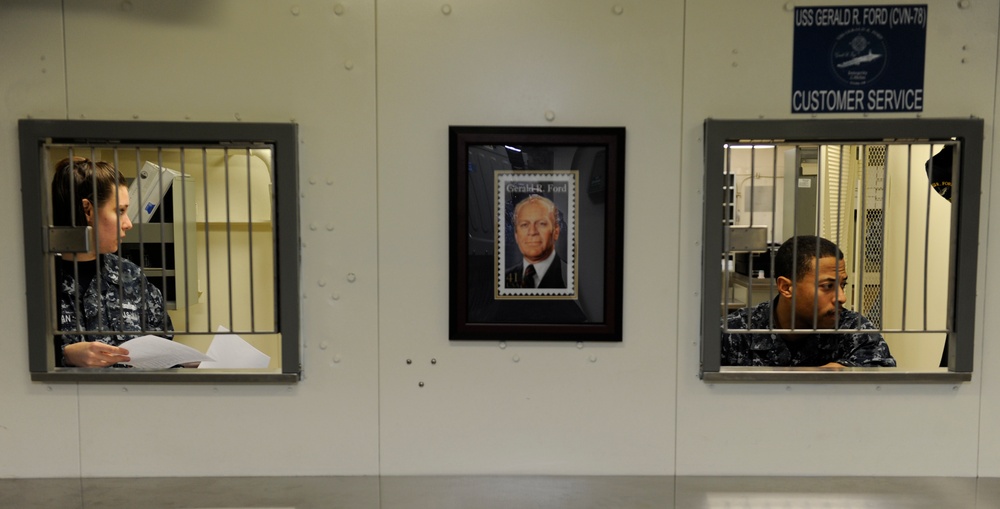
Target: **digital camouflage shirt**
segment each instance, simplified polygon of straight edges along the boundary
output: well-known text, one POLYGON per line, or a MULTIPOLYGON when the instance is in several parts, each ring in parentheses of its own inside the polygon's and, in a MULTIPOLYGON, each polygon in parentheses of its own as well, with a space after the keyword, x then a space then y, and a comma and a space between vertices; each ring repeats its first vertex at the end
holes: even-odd
MULTIPOLYGON (((876 332, 814 333, 795 334, 795 339, 786 341, 780 334, 734 333, 722 333, 721 345, 721 366, 821 366, 831 362, 853 367, 895 367, 896 363, 881 334, 876 332)), ((726 319, 729 330, 748 329, 766 329, 777 328, 770 319, 773 302, 764 302, 750 309, 749 318, 746 307, 733 312, 726 319)), ((839 316, 838 329, 875 329, 870 321, 860 314, 843 308, 839 316)))
MULTIPOLYGON (((138 266, 131 262, 114 254, 107 254, 100 257, 99 272, 93 276, 87 288, 81 288, 77 283, 72 262, 57 260, 57 303, 58 331, 89 330, 108 331, 107 335, 73 334, 55 336, 56 356, 57 365, 63 365, 62 349, 67 345, 83 341, 99 341, 116 346, 130 339, 146 334, 164 335, 173 329, 171 321, 165 311, 163 298, 160 290, 148 282, 138 266)), ((86 272, 85 264, 89 264, 92 272, 96 266, 93 262, 78 262, 75 274, 86 272)))

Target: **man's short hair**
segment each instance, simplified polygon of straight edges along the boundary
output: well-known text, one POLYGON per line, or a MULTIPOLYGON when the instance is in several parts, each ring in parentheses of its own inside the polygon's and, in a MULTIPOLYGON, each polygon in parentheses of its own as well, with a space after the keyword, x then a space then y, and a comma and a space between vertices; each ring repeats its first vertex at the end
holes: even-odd
POLYGON ((548 213, 552 215, 555 225, 558 226, 558 216, 555 204, 549 199, 543 196, 535 194, 532 194, 525 198, 515 205, 513 215, 515 221, 521 209, 526 205, 530 203, 538 203, 544 206, 548 213))
POLYGON ((842 251, 832 241, 813 235, 802 235, 790 238, 783 243, 776 252, 774 265, 775 277, 784 277, 791 280, 799 280, 805 276, 810 267, 810 260, 828 257, 844 258, 842 251), (794 269, 794 279, 792 275, 794 269))

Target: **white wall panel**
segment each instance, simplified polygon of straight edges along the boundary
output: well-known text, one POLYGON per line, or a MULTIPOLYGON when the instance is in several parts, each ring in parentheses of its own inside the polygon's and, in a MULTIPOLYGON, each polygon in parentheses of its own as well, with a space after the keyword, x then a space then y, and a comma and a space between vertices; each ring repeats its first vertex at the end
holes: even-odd
POLYGON ((29 381, 27 366, 28 359, 26 314, 23 241, 18 152, 17 119, 32 115, 39 117, 62 117, 66 114, 60 1, 0 1, 0 87, 0 172, 7 177, 10 185, 0 187, 0 231, 8 241, 0 244, 0 264, 6 268, 4 305, 0 307, 0 323, 5 324, 0 339, 0 432, 0 477, 76 477, 80 469, 78 405, 78 395, 76 386, 35 384, 29 381))
MULTIPOLYGON (((375 178, 375 98, 374 3, 342 1, 339 11, 328 1, 273 2, 263 1, 162 2, 135 0, 128 2, 87 1, 66 3, 66 80, 70 92, 53 98, 64 108, 69 103, 69 118, 163 120, 291 122, 299 123, 302 241, 303 361, 306 380, 294 387, 244 386, 81 386, 79 401, 40 397, 27 399, 33 404, 80 413, 80 424, 70 420, 59 431, 81 437, 82 460, 71 463, 86 476, 158 475, 375 474, 378 468, 377 301, 375 178), (357 273, 356 283, 347 283, 347 273, 357 273)), ((17 17, 34 22, 52 15, 47 26, 61 49, 59 9, 22 8, 17 17)), ((19 355, 3 372, 26 379, 26 355, 19 355)), ((11 209, 5 231, 20 238, 19 212, 11 209)), ((17 116, 60 116, 38 107, 16 112, 17 116)), ((22 306, 13 306, 11 322, 23 327, 22 306)), ((26 48, 41 37, 45 30, 37 27, 36 35, 24 34, 26 48)), ((13 198, 4 203, 17 206, 17 186, 6 188, 13 198)), ((13 146, 15 138, 11 132, 4 141, 13 146)))
MULTIPOLYGON (((980 371, 970 383, 955 385, 890 385, 860 384, 855 386, 762 384, 710 385, 697 380, 699 324, 693 320, 680 324, 677 473, 682 474, 753 475, 975 475, 980 393, 980 371)), ((734 9, 732 1, 689 2, 686 11, 684 126, 684 179, 682 183, 681 292, 700 285, 700 269, 702 142, 700 129, 705 118, 791 118, 790 109, 793 3, 776 1, 755 3, 753 8, 734 9)), ((996 51, 997 5, 973 1, 967 10, 944 2, 930 6, 926 84, 927 115, 964 117, 972 113, 986 118, 987 127, 992 121, 996 51), (956 45, 976 54, 962 63, 950 48, 956 45), (943 34, 954 29, 953 38, 944 43, 943 34)), ((699 316, 697 299, 680 299, 679 316, 699 316)))
POLYGON ((588 474, 672 472, 674 376, 673 299, 676 223, 680 66, 682 5, 668 2, 620 2, 620 15, 605 1, 522 1, 506 2, 452 1, 445 10, 435 2, 379 1, 379 223, 382 463, 384 474, 449 473, 545 473, 588 474), (448 342, 448 125, 626 126, 625 339, 620 345, 534 344, 510 341, 504 350, 495 342, 448 342), (546 110, 555 114, 552 122, 546 121, 546 110))
MULTIPOLYGON (((984 176, 983 193, 984 212, 980 238, 981 246, 978 284, 977 290, 984 304, 985 314, 981 331, 981 351, 976 351, 981 361, 975 366, 981 370, 982 394, 980 429, 979 464, 979 475, 986 477, 1000 477, 1000 407, 997 403, 1000 399, 1000 346, 997 341, 1000 318, 996 312, 1000 297, 997 271, 994 266, 1000 252, 1000 206, 989 206, 995 201, 1000 204, 1000 190, 992 181, 992 170, 984 176)), ((1000 167, 1000 155, 994 150, 985 154, 988 169, 1000 167)), ((996 147, 1000 136, 993 123, 989 122, 986 137, 996 147)), ((995 66, 993 84, 996 88, 993 97, 1000 96, 1000 66, 995 66)), ((994 109, 994 120, 999 112, 994 109)), ((994 108, 999 106, 994 101, 994 108)))

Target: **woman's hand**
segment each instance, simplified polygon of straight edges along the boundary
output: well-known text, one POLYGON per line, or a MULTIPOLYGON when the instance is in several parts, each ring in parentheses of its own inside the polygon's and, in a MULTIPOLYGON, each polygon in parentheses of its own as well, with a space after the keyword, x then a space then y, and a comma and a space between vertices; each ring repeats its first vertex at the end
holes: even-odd
POLYGON ((66 364, 70 366, 85 367, 108 367, 118 363, 129 361, 128 350, 96 341, 90 342, 80 342, 68 345, 63 350, 63 354, 66 364))

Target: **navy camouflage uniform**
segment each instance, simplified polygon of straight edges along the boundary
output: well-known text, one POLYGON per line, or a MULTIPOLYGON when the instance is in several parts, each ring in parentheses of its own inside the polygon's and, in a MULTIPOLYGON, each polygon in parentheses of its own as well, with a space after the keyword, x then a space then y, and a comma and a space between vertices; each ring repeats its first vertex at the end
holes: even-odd
MULTIPOLYGON (((722 333, 721 350, 721 366, 820 366, 833 362, 852 367, 895 367, 896 363, 880 333, 846 332, 841 334, 833 333, 808 333, 796 334, 796 339, 787 341, 778 334, 764 333, 722 333)), ((766 329, 777 328, 775 320, 769 320, 776 299, 751 308, 748 319, 747 308, 738 309, 726 318, 729 330, 748 329, 766 329)), ((859 313, 841 308, 838 324, 840 329, 874 329, 872 323, 859 313)))
MULTIPOLYGON (((55 336, 57 366, 65 365, 61 350, 67 345, 83 341, 100 341, 113 346, 117 346, 130 339, 146 334, 166 335, 167 331, 173 330, 172 323, 164 308, 164 301, 160 290, 148 282, 138 266, 128 260, 113 254, 105 254, 100 257, 100 270, 91 280, 87 288, 80 288, 75 279, 72 263, 57 259, 57 265, 63 264, 57 272, 57 305, 58 331, 87 330, 109 331, 109 335, 92 335, 72 334, 55 336), (76 304, 78 294, 81 323, 77 324, 76 304)), ((79 262, 77 270, 85 264, 95 266, 94 262, 79 262)))

